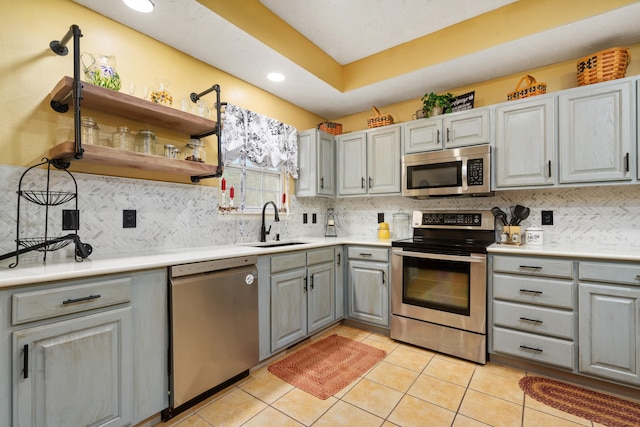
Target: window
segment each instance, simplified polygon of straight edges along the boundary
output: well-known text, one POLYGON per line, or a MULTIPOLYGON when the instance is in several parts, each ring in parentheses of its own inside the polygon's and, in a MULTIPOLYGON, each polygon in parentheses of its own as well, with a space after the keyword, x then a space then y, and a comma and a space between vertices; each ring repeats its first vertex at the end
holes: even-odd
MULTIPOLYGON (((267 201, 274 201, 279 208, 283 191, 284 172, 276 168, 259 167, 247 160, 246 173, 246 180, 244 190, 244 213, 261 213, 262 208, 267 201)), ((225 204, 228 205, 230 187, 233 186, 235 191, 234 206, 241 208, 242 204, 241 184, 241 172, 240 159, 236 160, 225 165, 223 176, 226 181, 226 193, 225 204)))

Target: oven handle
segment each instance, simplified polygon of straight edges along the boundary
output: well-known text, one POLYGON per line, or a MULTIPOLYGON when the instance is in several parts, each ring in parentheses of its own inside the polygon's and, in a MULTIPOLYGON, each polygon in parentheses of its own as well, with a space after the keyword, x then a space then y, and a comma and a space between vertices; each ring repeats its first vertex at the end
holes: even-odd
POLYGON ((411 252, 397 249, 392 251, 393 255, 404 256, 419 258, 439 260, 456 261, 466 262, 471 263, 482 263, 486 262, 486 256, 462 256, 450 255, 433 253, 411 252))

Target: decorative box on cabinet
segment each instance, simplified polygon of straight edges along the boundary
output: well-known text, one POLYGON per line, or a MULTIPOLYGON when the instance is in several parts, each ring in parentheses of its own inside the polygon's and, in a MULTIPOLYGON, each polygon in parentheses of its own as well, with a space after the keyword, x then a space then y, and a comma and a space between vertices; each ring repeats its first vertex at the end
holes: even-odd
POLYGON ((490 139, 490 108, 486 107, 441 115, 426 119, 421 119, 405 123, 403 127, 403 145, 405 154, 429 151, 488 143, 490 139))
POLYGON ((337 137, 338 191, 339 196, 375 194, 400 194, 401 188, 401 139, 401 125, 391 125, 371 130, 341 135, 337 137))
POLYGON ((581 372, 640 386, 640 266, 636 263, 615 263, 580 261, 579 266, 579 302, 580 308, 579 317, 580 361, 579 368, 581 372))
POLYGON ((319 129, 312 129, 298 133, 298 178, 295 183, 296 197, 335 196, 336 188, 336 142, 334 136, 318 130, 319 129))
POLYGON ((347 307, 347 318, 387 328, 389 327, 390 295, 391 287, 389 269, 389 250, 385 248, 354 246, 348 246, 347 251, 348 256, 347 307))
POLYGON ((529 257, 496 256, 493 259, 493 270, 491 279, 492 313, 491 353, 504 354, 569 369, 574 369, 576 348, 575 325, 576 310, 575 289, 573 281, 573 262, 569 260, 529 257))

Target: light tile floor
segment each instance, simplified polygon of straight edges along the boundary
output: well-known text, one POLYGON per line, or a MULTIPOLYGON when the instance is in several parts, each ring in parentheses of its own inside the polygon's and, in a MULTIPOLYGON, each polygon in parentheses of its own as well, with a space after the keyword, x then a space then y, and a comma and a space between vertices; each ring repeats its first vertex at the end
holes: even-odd
POLYGON ((325 400, 318 399, 292 386, 269 373, 266 366, 258 369, 245 379, 224 390, 161 426, 190 427, 212 427, 233 426, 256 427, 275 426, 279 427, 296 426, 332 427, 403 426, 437 427, 516 426, 528 427, 547 426, 559 427, 580 426, 600 427, 601 425, 560 411, 540 403, 524 395, 517 383, 527 372, 495 364, 480 365, 397 342, 383 335, 343 325, 339 325, 292 350, 283 357, 333 333, 357 340, 386 351, 386 358, 343 390, 325 400))

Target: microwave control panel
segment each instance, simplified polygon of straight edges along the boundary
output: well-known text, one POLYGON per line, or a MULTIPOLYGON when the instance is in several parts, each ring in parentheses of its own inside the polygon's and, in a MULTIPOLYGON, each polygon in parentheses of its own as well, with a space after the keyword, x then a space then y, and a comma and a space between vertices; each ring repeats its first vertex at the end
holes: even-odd
POLYGON ((483 158, 477 158, 473 159, 467 159, 467 186, 480 186, 484 184, 483 179, 483 158))

